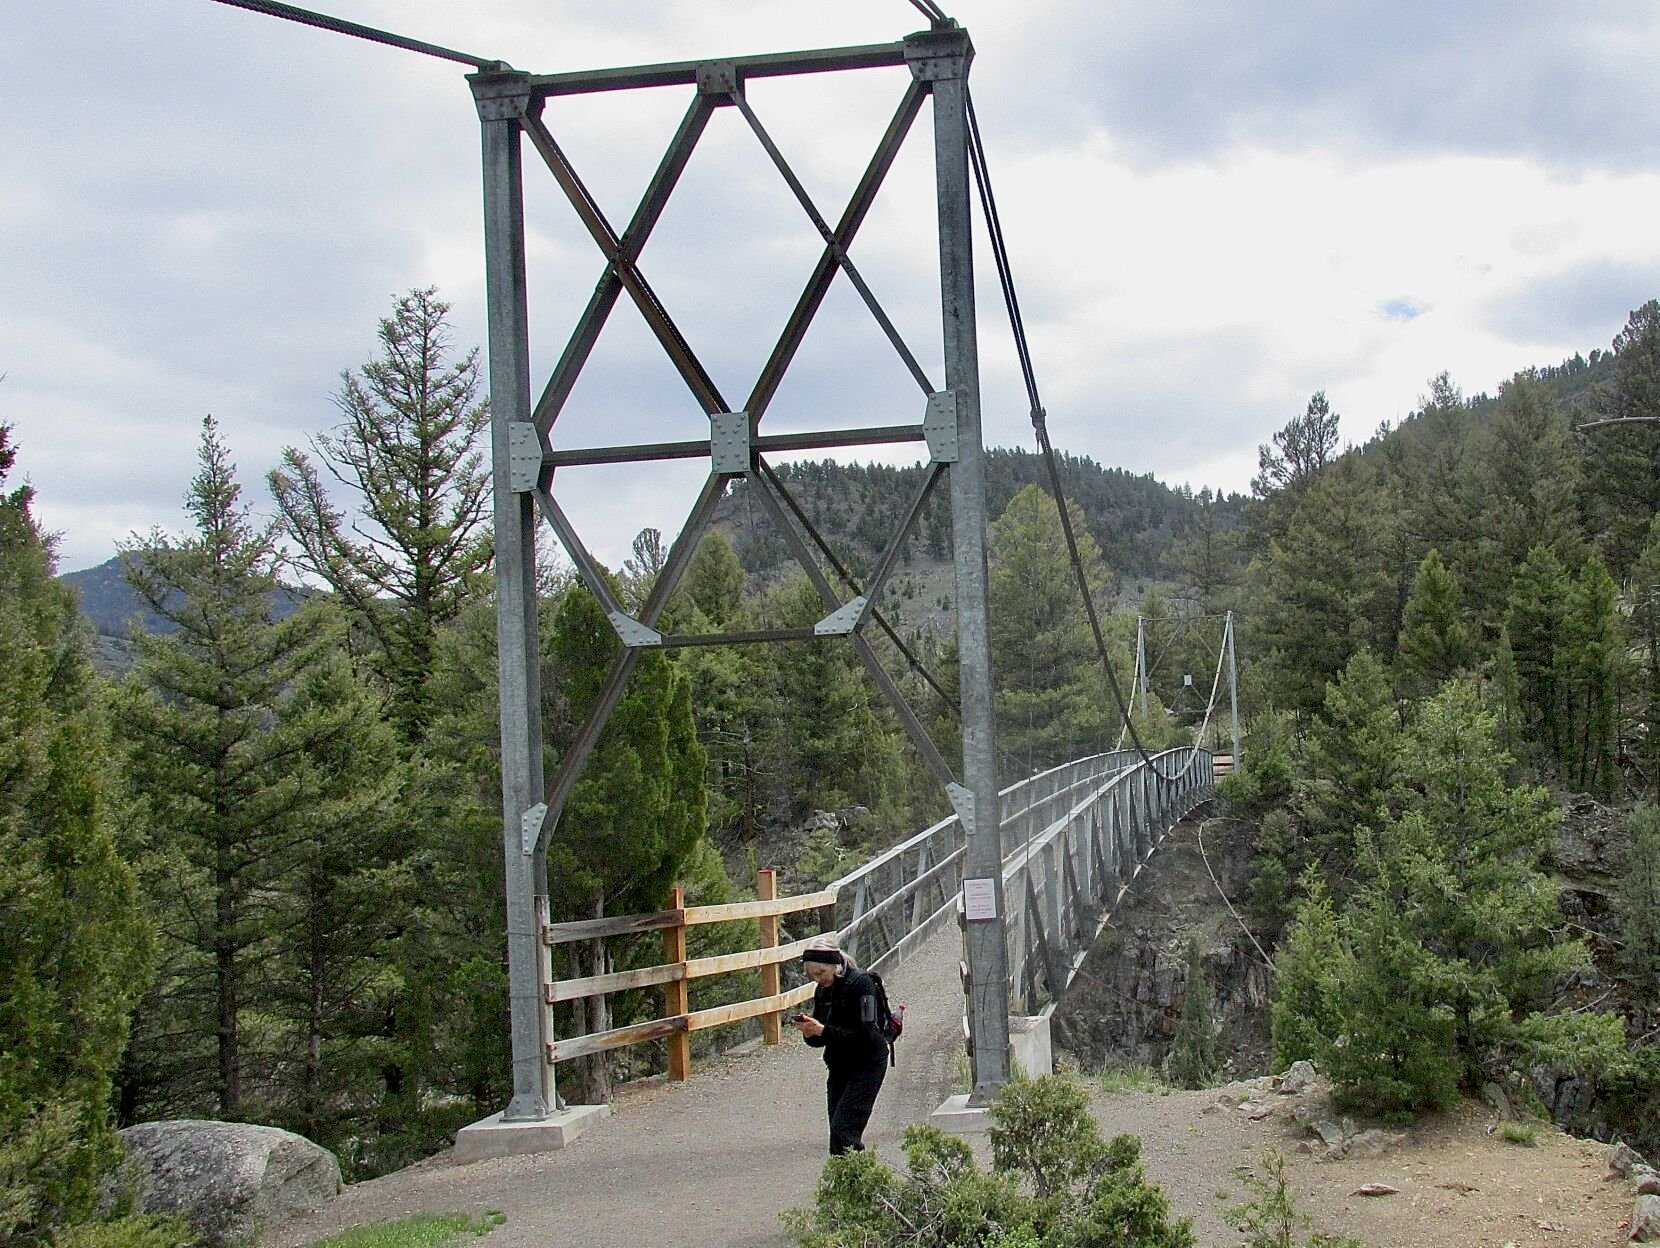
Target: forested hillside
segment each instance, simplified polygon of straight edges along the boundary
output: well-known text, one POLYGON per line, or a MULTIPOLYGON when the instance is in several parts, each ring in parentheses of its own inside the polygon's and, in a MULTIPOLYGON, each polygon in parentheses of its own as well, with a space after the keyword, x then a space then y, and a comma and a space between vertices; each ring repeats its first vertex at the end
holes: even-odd
MULTIPOLYGON (((0 1129, 19 1144, 0 1170, 5 1230, 33 1242, 94 1217, 112 1121, 211 1115, 283 1124, 332 1147, 354 1178, 389 1170, 444 1146, 457 1126, 502 1108, 508 1068, 486 427, 477 352, 456 347, 437 292, 418 289, 394 302, 375 357, 345 376, 341 423, 262 474, 281 522, 257 525, 233 451, 206 421, 180 530, 132 542, 121 565, 142 619, 135 668, 118 681, 94 676, 25 488, 0 497, 0 740, 6 976, 0 993, 0 1129), (324 588, 295 605, 280 588, 301 580, 324 588)), ((1467 401, 1443 374, 1403 425, 1345 449, 1323 394, 1263 445, 1252 499, 1183 491, 1067 456, 1062 476, 1116 677, 1128 684, 1142 617, 1151 695, 1137 728, 1149 747, 1190 739, 1192 688, 1208 686, 1226 611, 1238 617, 1246 749, 1227 798, 1258 846, 1249 920, 1277 957, 1276 1058, 1317 1057, 1357 1107, 1406 1115, 1492 1081, 1582 1126, 1660 1143, 1660 816, 1660 629, 1660 306, 1647 304, 1605 352, 1515 377, 1496 394, 1467 401)), ((556 920, 657 909, 677 882, 695 904, 737 899, 759 865, 783 868, 788 889, 817 886, 944 812, 944 798, 848 646, 818 642, 647 653, 549 844, 556 920)), ((1122 728, 1035 455, 997 450, 988 456, 990 575, 1001 773, 1006 780, 1115 742, 1122 728)), ((664 627, 686 633, 810 626, 825 608, 737 486, 670 604, 664 627)), ((944 498, 938 498, 883 600, 899 642, 872 631, 875 648, 948 759, 959 737, 944 498)), ((619 643, 587 591, 551 572, 542 587, 543 715, 550 766, 574 740, 619 643)), ((802 463, 779 472, 856 573, 869 571, 922 470, 802 463)), ((660 944, 561 947, 559 973, 593 974, 657 960, 660 944)), ((645 530, 614 580, 625 605, 641 603, 664 565, 663 535, 645 530)), ((603 1099, 611 1077, 648 1070, 658 1055, 638 1049, 631 1065, 560 1070, 567 1096, 603 1099)), ((561 1034, 631 1022, 652 1003, 617 993, 608 1013, 559 1013, 561 1034)), ((743 933, 697 927, 693 955, 721 952, 743 933)), ((28 453, 0 438, 0 475, 28 453)))
POLYGON ((1660 305, 1636 310, 1609 353, 1517 375, 1495 395, 1467 401, 1445 373, 1433 379, 1413 416, 1356 448, 1338 449, 1335 417, 1320 394, 1263 447, 1240 583, 1226 597, 1240 611, 1250 723, 1242 772, 1224 786, 1234 814, 1257 829, 1252 921, 1278 945, 1272 1028, 1277 1063, 1312 1057, 1330 1072, 1346 1102, 1371 1113, 1406 1115, 1490 1086, 1581 1131, 1660 1144, 1660 922, 1660 735, 1660 305))

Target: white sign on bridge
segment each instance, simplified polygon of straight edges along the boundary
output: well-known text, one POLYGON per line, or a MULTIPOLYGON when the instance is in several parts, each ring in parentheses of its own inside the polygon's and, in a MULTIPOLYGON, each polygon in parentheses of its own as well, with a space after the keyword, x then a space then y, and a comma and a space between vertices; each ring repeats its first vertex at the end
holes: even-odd
POLYGON ((963 891, 965 914, 966 920, 995 920, 998 916, 995 888, 996 881, 991 878, 979 878, 963 880, 963 891))

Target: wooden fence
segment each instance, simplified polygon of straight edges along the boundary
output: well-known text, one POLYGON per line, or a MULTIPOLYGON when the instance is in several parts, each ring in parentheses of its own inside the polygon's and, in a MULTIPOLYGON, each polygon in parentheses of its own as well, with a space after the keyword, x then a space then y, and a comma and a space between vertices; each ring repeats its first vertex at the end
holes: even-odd
POLYGON ((554 1036, 551 1011, 555 1004, 609 993, 661 986, 664 1016, 644 1022, 547 1043, 547 1061, 558 1062, 661 1038, 668 1040, 668 1077, 682 1081, 691 1074, 690 1032, 760 1017, 765 1043, 780 1042, 782 1013, 812 997, 811 982, 782 991, 780 964, 800 957, 816 936, 781 945, 777 941, 779 916, 833 906, 838 889, 778 899, 774 871, 757 871, 757 900, 730 904, 686 907, 682 888, 673 890, 671 908, 657 913, 555 923, 543 922, 544 1035, 554 1036), (552 980, 551 948, 556 945, 630 935, 661 930, 664 962, 658 965, 578 978, 552 980), (695 925, 759 919, 760 945, 754 949, 694 959, 686 957, 686 929, 695 925), (696 1011, 689 1009, 689 983, 694 979, 758 968, 762 978, 762 997, 696 1011))

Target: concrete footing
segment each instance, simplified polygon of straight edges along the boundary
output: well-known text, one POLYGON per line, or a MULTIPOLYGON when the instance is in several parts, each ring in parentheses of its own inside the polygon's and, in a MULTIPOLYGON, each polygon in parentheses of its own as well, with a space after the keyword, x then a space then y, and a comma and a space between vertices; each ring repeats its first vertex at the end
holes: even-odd
POLYGON ((591 1124, 609 1116, 609 1105, 570 1106, 541 1120, 503 1122, 500 1112, 463 1128, 457 1134, 454 1149, 454 1160, 462 1164, 495 1158, 560 1150, 567 1146, 591 1124))
POLYGON ((1051 1009, 1046 1009, 1037 1016, 1012 1016, 1009 1023, 1011 1068, 1033 1078, 1052 1073, 1054 1068, 1051 1032, 1051 1009))
POLYGON ((958 1094, 948 1098, 929 1115, 929 1123, 950 1134, 973 1134, 987 1131, 992 1124, 987 1107, 973 1107, 969 1105, 969 1094, 958 1094))
MULTIPOLYGON (((1034 1078, 1053 1072, 1053 1054, 1051 1034, 1051 1008, 1035 1016, 1012 1016, 1009 1021, 1011 1071, 1034 1078)), ((949 1133, 970 1134, 988 1130, 991 1125, 988 1108, 969 1106, 969 1094, 959 1094, 946 1099, 929 1117, 930 1123, 949 1133)))

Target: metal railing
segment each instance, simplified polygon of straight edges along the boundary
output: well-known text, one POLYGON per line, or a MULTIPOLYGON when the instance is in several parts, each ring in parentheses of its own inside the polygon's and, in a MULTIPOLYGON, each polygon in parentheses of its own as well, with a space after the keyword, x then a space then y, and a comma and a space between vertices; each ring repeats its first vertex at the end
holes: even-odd
POLYGON ((1175 824, 1197 805, 1214 795, 1214 757, 1207 751, 1185 746, 1133 763, 1094 783, 1077 783, 1056 794, 1056 800, 1030 806, 1026 842, 1005 855, 1003 875, 1012 1014, 1033 1014, 1062 995, 1103 927, 1117 909, 1133 879, 1175 824))
MULTIPOLYGON (((806 912, 862 966, 877 967, 898 963, 960 905, 965 844, 960 821, 954 816, 940 821, 813 894, 776 898, 773 871, 759 872, 757 901, 688 908, 677 888, 670 910, 649 914, 541 924, 543 1032, 550 1037, 555 1003, 655 986, 663 992, 663 1013, 655 1020, 545 1043, 548 1064, 659 1039, 669 1041, 669 1077, 683 1080, 690 1072, 689 1033, 759 1017, 767 1043, 778 1043, 782 1012, 810 998, 813 985, 781 986, 779 965, 799 957, 812 938, 779 943, 779 917, 806 912), (549 950, 556 945, 649 933, 662 932, 663 960, 657 965, 554 981, 549 950), (693 925, 759 920, 759 948, 688 960, 684 932, 693 925), (763 996, 694 1012, 688 1007, 687 984, 694 979, 749 970, 761 971, 763 996)), ((1063 764, 1001 790, 999 803, 1011 1013, 1024 1014, 1060 997, 1133 878, 1176 822, 1215 791, 1212 754, 1186 746, 1143 760, 1134 751, 1114 751, 1063 764)))

